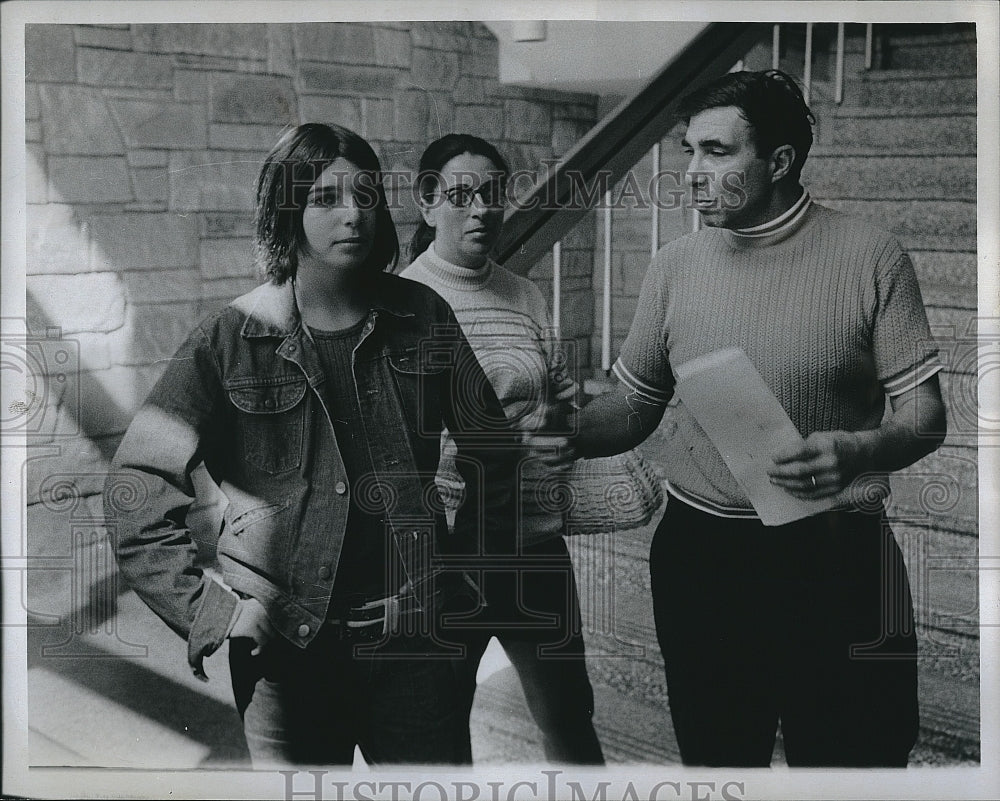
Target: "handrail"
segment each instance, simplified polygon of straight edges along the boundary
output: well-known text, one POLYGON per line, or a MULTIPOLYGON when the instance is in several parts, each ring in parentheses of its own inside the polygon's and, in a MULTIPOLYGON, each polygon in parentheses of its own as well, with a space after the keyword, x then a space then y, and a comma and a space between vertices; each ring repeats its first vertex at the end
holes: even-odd
POLYGON ((496 260, 523 276, 589 210, 586 205, 570 202, 575 194, 585 190, 590 197, 598 197, 621 178, 673 124, 675 109, 682 95, 724 73, 756 43, 772 34, 772 25, 765 23, 712 23, 696 37, 639 91, 619 106, 571 149, 507 214, 496 260))

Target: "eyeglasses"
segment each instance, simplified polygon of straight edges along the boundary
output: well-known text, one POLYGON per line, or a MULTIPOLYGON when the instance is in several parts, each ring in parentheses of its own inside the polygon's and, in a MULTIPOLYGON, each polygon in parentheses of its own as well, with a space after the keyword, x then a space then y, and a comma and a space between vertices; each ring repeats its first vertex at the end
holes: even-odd
POLYGON ((477 195, 484 206, 496 208, 504 205, 506 201, 505 186, 504 182, 497 180, 481 184, 477 187, 459 186, 448 189, 443 192, 449 203, 456 208, 466 208, 471 206, 477 195))

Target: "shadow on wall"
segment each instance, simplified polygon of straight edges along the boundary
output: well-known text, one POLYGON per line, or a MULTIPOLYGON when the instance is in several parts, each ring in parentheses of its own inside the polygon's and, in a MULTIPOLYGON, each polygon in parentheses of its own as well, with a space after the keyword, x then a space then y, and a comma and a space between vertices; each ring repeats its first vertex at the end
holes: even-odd
MULTIPOLYGON (((182 767, 203 764, 247 764, 239 719, 231 703, 172 680, 148 659, 150 648, 163 651, 158 663, 182 677, 186 672, 183 642, 146 611, 120 580, 104 527, 101 493, 106 472, 124 430, 184 336, 214 307, 256 284, 247 247, 233 256, 243 262, 244 276, 203 280, 199 269, 198 220, 192 216, 145 213, 123 216, 99 207, 61 202, 59 172, 46 178, 46 205, 28 205, 29 257, 26 319, 14 328, 4 321, 4 378, 16 377, 3 392, 15 427, 27 435, 28 452, 24 470, 27 506, 20 554, 30 559, 22 575, 27 609, 31 763, 182 767), (115 745, 127 732, 113 731, 94 739, 92 734, 119 719, 151 738, 141 746, 115 745), (136 638, 143 646, 123 642, 121 603, 127 603, 125 618, 154 626, 136 638)), ((204 564, 212 564, 222 498, 201 466, 195 474, 198 501, 188 518, 204 564)))
MULTIPOLYGON (((27 509, 18 556, 32 558, 23 574, 32 648, 59 647, 31 652, 31 718, 83 715, 87 694, 104 697, 108 708, 124 707, 150 715, 169 729, 180 731, 185 714, 195 714, 212 759, 241 758, 221 731, 239 731, 238 723, 214 729, 206 724, 230 710, 227 698, 210 705, 197 691, 158 677, 161 661, 137 662, 118 637, 119 627, 143 620, 153 627, 141 635, 186 680, 183 642, 158 623, 119 582, 104 528, 101 495, 106 469, 126 426, 179 345, 199 320, 258 283, 251 255, 251 199, 260 161, 283 129, 304 120, 336 120, 371 140, 388 170, 413 170, 425 143, 454 128, 490 128, 515 168, 533 169, 552 155, 553 140, 577 135, 594 122, 593 98, 501 88, 497 82, 496 42, 481 25, 443 22, 422 24, 210 25, 30 25, 26 30, 27 315, 24 321, 4 321, 4 375, 13 426, 29 434, 25 474, 27 509), (77 684, 78 695, 59 695, 61 685, 77 684)), ((212 561, 221 512, 220 497, 202 468, 195 476, 199 502, 188 518, 205 562, 212 561)), ((406 242, 418 217, 407 189, 396 217, 401 241, 406 242)))

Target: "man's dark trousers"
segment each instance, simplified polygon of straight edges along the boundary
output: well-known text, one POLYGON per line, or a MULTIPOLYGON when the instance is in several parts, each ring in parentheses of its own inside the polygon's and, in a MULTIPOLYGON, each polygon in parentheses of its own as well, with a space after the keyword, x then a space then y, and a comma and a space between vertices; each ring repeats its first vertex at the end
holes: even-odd
POLYGON ((792 766, 905 766, 918 732, 916 641, 910 589, 900 550, 881 512, 829 512, 780 527, 765 527, 758 521, 714 516, 671 498, 651 545, 650 566, 657 635, 664 658, 672 718, 683 762, 690 765, 765 766, 770 763, 779 719, 787 762, 792 766))

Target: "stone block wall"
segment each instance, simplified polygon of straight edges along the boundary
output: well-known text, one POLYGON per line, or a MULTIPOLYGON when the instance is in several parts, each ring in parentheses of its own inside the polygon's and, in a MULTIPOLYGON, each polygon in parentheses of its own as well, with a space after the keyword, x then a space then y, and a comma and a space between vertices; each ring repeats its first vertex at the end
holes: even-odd
MULTIPOLYGON (((356 130, 373 144, 387 170, 415 170, 426 143, 454 129, 479 134, 494 142, 516 170, 540 171, 547 160, 567 149, 596 122, 596 97, 503 86, 497 80, 497 42, 483 26, 470 22, 428 23, 29 25, 26 32, 27 224, 27 329, 51 348, 63 342, 79 362, 44 370, 32 397, 37 424, 28 444, 48 449, 28 464, 28 506, 45 501, 39 487, 54 473, 74 475, 75 491, 85 496, 99 492, 103 471, 132 415, 185 335, 203 317, 259 282, 251 257, 252 188, 263 157, 285 127, 307 121, 334 121, 356 130)), ((563 308, 572 307, 570 334, 588 340, 593 235, 577 238, 563 261, 569 264, 563 308)), ((411 193, 404 187, 394 216, 404 249, 419 219, 411 193)), ((548 273, 542 264, 533 273, 549 292, 548 273)))

